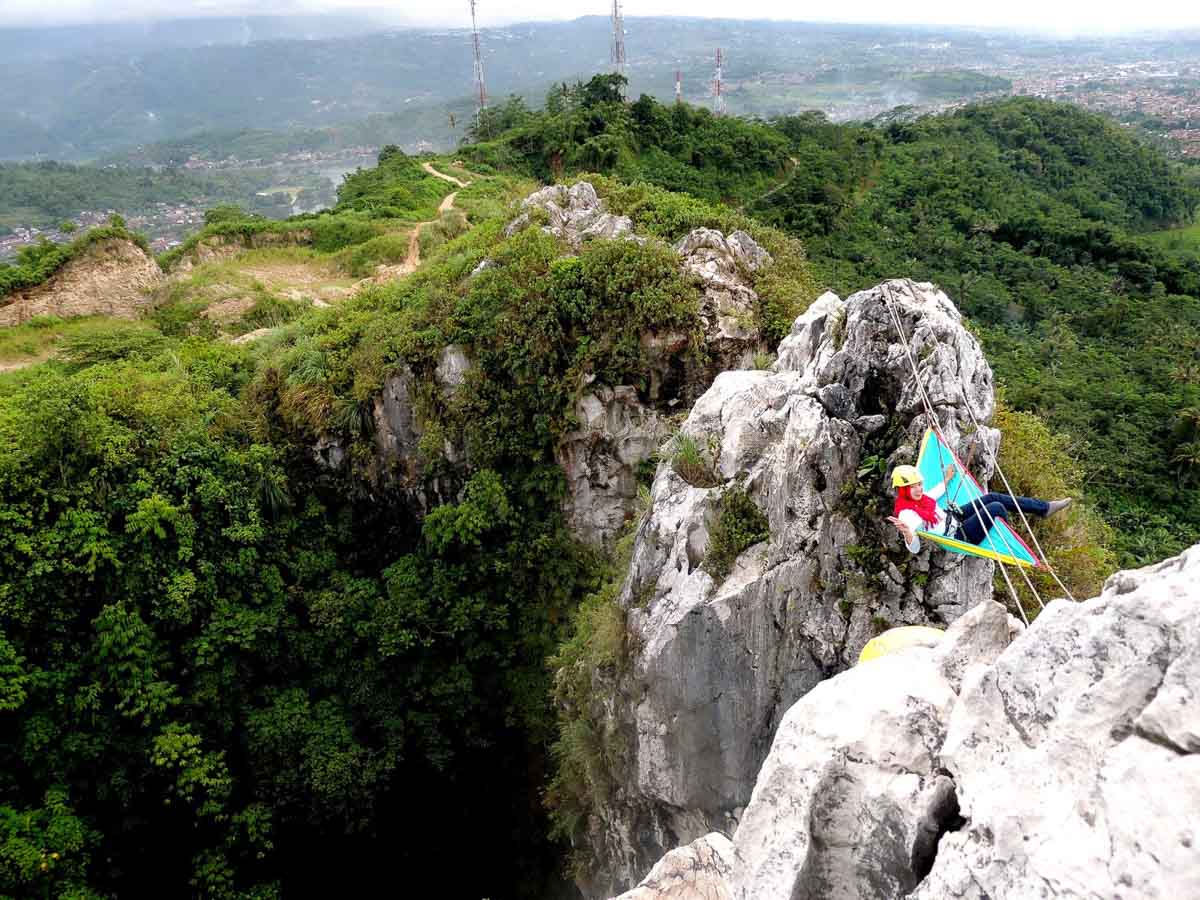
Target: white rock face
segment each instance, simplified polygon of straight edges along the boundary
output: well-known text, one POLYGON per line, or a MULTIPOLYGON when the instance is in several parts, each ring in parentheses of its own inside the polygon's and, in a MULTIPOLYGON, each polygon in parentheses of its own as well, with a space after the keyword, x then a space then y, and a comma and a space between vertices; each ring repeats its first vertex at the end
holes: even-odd
POLYGON ((731 900, 727 879, 732 868, 734 855, 733 845, 725 835, 714 832, 698 839, 687 846, 672 851, 656 864, 647 877, 635 888, 621 895, 613 900, 731 900))
POLYGON ((417 379, 411 370, 406 366, 385 381, 381 393, 374 399, 373 412, 375 429, 376 463, 387 477, 397 478, 402 483, 414 483, 420 477, 422 466, 419 454, 419 442, 424 430, 415 413, 415 394, 417 379))
POLYGON ((637 495, 637 470, 640 464, 650 459, 669 432, 669 425, 659 413, 641 403, 635 388, 628 386, 612 388, 601 386, 577 400, 575 412, 580 427, 566 436, 558 451, 558 460, 566 476, 568 488, 565 506, 568 523, 576 536, 587 543, 600 544, 612 539, 624 525, 637 495))
MULTIPOLYGON (((801 319, 781 346, 776 372, 732 371, 720 374, 692 410, 682 429, 710 452, 718 487, 692 486, 664 462, 653 481, 651 510, 638 531, 622 596, 636 653, 629 676, 612 690, 629 701, 609 730, 632 735, 617 798, 588 830, 602 839, 592 845, 610 885, 631 885, 667 850, 714 830, 734 830, 783 715, 792 704, 827 678, 851 665, 868 639, 888 625, 950 623, 990 593, 991 563, 927 549, 910 558, 884 520, 892 505, 877 475, 857 474, 865 459, 884 457, 886 467, 913 460, 927 422, 884 295, 893 295, 947 439, 965 456, 970 421, 956 383, 962 373, 975 414, 985 420, 993 410, 991 371, 948 298, 930 285, 891 282, 841 301, 827 294, 801 319), (769 521, 771 540, 743 552, 725 581, 718 583, 703 564, 725 484, 743 486, 769 521)), ((986 429, 974 437, 996 447, 999 433, 986 429)))
POLYGON ((734 864, 725 886, 735 900, 814 898, 877 900, 1025 900, 1029 898, 1200 898, 1200 702, 1200 543, 1177 558, 1110 578, 1100 597, 1078 604, 1055 600, 1027 631, 990 600, 957 620, 936 649, 917 647, 858 666, 820 685, 787 711, 734 838, 734 864))
POLYGON ((781 724, 736 836, 736 864, 730 880, 736 900, 802 897, 848 900, 900 897, 914 888, 929 867, 939 836, 959 815, 953 782, 942 770, 939 753, 957 697, 951 676, 965 656, 982 665, 998 657, 1011 641, 1010 618, 1000 605, 987 600, 954 623, 937 649, 919 646, 863 664, 819 685, 791 708, 781 724))
POLYGON ((549 219, 543 230, 564 240, 577 251, 585 241, 592 238, 604 238, 613 239, 621 237, 633 240, 642 240, 633 235, 632 221, 627 217, 614 215, 606 211, 593 186, 587 182, 580 182, 570 187, 556 185, 543 188, 522 201, 523 213, 506 228, 505 235, 510 236, 528 225, 531 220, 530 210, 542 210, 549 219))
POLYGON ((681 257, 684 269, 697 277, 702 285, 700 312, 708 352, 716 357, 717 369, 748 368, 754 353, 764 348, 756 324, 758 296, 749 283, 749 276, 772 262, 771 256, 744 231, 736 231, 727 236, 715 229, 701 228, 692 231, 674 246, 681 257))
POLYGON ((451 397, 465 381, 472 366, 465 347, 455 344, 445 346, 441 353, 435 371, 435 379, 443 394, 451 397))
POLYGON ((940 757, 955 781, 967 827, 943 838, 933 870, 913 898, 1006 898, 1074 897, 1169 898, 1200 897, 1200 611, 1200 548, 1199 544, 1182 555, 1155 566, 1112 576, 1099 598, 1078 605, 1056 600, 993 666, 968 672, 940 757))

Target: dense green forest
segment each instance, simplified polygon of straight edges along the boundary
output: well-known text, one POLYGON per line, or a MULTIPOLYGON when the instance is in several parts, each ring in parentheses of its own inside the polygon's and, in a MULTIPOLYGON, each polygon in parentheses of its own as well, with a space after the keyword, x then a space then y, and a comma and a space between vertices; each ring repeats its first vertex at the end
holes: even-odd
POLYGON ((475 121, 468 136, 477 142, 460 150, 460 155, 474 163, 521 171, 545 180, 584 170, 611 173, 628 182, 643 181, 710 200, 749 199, 768 190, 790 166, 788 137, 766 124, 730 117, 716 117, 707 109, 681 104, 665 106, 646 94, 630 105, 623 100, 627 81, 620 75, 597 75, 586 83, 560 84, 551 90, 542 109, 532 112, 518 96, 486 110, 475 121))
MULTIPOLYGON (((1183 250, 1162 251, 1141 234, 1193 216, 1198 196, 1161 157, 1097 117, 1025 99, 879 127, 832 124, 816 115, 753 123, 643 98, 623 102, 619 78, 602 77, 555 87, 542 111, 511 100, 474 125, 480 140, 460 155, 480 177, 457 193, 470 229, 431 242, 418 273, 296 317, 248 347, 207 339, 169 307, 138 323, 109 323, 63 342, 56 359, 0 378, 0 894, 19 896, 273 896, 377 891, 381 878, 408 885, 414 872, 445 872, 441 891, 454 896, 569 897, 563 836, 587 791, 586 768, 559 737, 550 693, 569 698, 587 686, 554 681, 547 659, 568 663, 594 651, 580 636, 609 610, 617 562, 572 540, 560 507, 566 485, 554 452, 587 381, 639 384, 650 362, 640 332, 694 329, 699 295, 667 245, 694 227, 747 228, 775 259, 753 279, 762 301, 754 322, 774 341, 826 284, 846 293, 896 275, 939 281, 970 316, 1005 389, 1007 433, 1022 436, 1027 470, 1076 456, 1088 496, 1116 528, 1116 546, 1129 562, 1161 559, 1200 532, 1200 261, 1183 250), (387 379, 410 372, 428 385, 446 344, 470 345, 476 364, 457 391, 420 391, 422 499, 372 479, 373 402, 387 379), (591 241, 575 254, 536 227, 505 237, 514 202, 539 178, 588 172, 613 211, 631 216, 646 242, 591 241), (312 451, 321 438, 337 442, 348 464, 330 469, 312 451)), ((228 207, 211 212, 205 236, 303 230, 319 253, 366 265, 397 242, 390 229, 430 218, 449 187, 392 147, 374 168, 348 178, 333 212, 277 224, 228 207)))

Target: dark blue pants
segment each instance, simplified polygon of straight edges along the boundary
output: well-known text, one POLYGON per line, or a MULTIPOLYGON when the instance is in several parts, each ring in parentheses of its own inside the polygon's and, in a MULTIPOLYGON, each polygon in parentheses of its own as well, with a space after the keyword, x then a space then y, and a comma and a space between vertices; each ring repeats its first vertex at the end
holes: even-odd
POLYGON ((1043 500, 1013 496, 1001 493, 988 493, 961 507, 964 518, 956 533, 956 538, 977 545, 983 540, 993 520, 1005 519, 1009 511, 1015 512, 1018 508, 1025 513, 1044 517, 1048 513, 1049 504, 1043 500))

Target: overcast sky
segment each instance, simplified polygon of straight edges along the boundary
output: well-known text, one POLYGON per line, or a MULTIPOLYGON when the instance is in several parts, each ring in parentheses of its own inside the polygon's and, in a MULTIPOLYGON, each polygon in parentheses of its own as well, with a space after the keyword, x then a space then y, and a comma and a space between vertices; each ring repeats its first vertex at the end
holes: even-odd
MULTIPOLYGON (((1200 27, 1200 3, 1195 0, 1150 0, 1115 2, 1108 0, 1003 0, 999 2, 965 3, 960 0, 850 0, 838 3, 799 3, 794 0, 747 0, 624 0, 625 16, 660 15, 785 19, 815 21, 952 24, 1026 28, 1064 33, 1200 27)), ((469 25, 468 0, 432 3, 425 0, 191 0, 0 0, 0 25, 110 21, 139 21, 213 15, 284 14, 372 9, 419 25, 469 25)), ((572 18, 589 14, 608 14, 612 0, 479 0, 480 25, 519 21, 572 18)))

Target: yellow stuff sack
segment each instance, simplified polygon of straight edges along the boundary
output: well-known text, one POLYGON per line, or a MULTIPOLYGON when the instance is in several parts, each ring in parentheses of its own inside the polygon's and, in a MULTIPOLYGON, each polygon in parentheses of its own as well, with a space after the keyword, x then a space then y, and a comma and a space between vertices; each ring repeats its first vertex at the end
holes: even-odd
POLYGON ((870 640, 861 651, 858 661, 860 663, 891 654, 912 646, 936 647, 946 633, 941 629, 928 626, 903 626, 890 629, 870 640))

